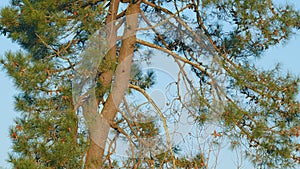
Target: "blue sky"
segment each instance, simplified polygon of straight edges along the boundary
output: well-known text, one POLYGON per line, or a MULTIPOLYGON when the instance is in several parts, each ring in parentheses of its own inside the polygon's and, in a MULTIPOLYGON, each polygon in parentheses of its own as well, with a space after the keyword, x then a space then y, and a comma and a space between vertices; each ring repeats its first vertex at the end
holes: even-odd
MULTIPOLYGON (((14 101, 13 96, 17 93, 14 87, 12 80, 8 78, 4 71, 0 71, 0 85, 1 83, 0 92, 0 146, 0 167, 7 168, 11 168, 5 160, 8 158, 7 153, 11 145, 9 137, 9 126, 13 124, 13 118, 17 116, 17 114, 13 108, 13 103, 14 101)), ((289 42, 284 45, 280 45, 272 48, 266 52, 260 60, 256 60, 258 66, 267 69, 273 67, 277 63, 281 63, 283 72, 289 71, 296 75, 300 76, 300 54, 299 50, 300 46, 300 32, 292 38, 291 38, 289 42)), ((18 50, 18 45, 14 44, 9 40, 2 36, 0 36, 0 57, 2 57, 5 51, 11 50, 14 51, 18 50)), ((233 161, 229 157, 225 155, 226 158, 220 156, 220 166, 224 165, 228 166, 232 165, 233 161)), ((292 3, 295 4, 296 8, 300 9, 300 0, 291 0, 292 3)), ((8 5, 8 0, 1 0, 0 7, 8 5)), ((284 0, 280 2, 285 2, 284 0)))

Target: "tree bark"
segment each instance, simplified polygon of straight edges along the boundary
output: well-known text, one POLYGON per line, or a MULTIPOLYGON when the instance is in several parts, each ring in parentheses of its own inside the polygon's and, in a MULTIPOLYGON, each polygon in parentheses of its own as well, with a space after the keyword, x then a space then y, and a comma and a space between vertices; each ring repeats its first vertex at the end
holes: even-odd
MULTIPOLYGON (((85 168, 88 169, 97 169, 101 168, 103 164, 103 160, 105 149, 106 142, 110 128, 113 123, 115 117, 119 106, 124 96, 129 84, 132 61, 134 51, 136 42, 136 32, 138 25, 138 17, 140 10, 140 2, 133 4, 129 4, 129 5, 126 11, 126 23, 124 31, 123 38, 118 59, 118 64, 115 71, 114 76, 114 82, 111 90, 102 110, 101 115, 95 116, 97 114, 96 110, 90 110, 87 106, 83 112, 89 113, 85 115, 90 119, 87 121, 90 135, 90 144, 86 159, 85 168)), ((106 83, 111 83, 112 79, 112 75, 107 75, 108 79, 104 79, 106 83)), ((109 57, 115 56, 115 49, 113 49, 108 52, 109 57)), ((108 24, 113 23, 117 16, 112 16, 111 21, 113 22, 109 22, 109 17, 107 22, 108 24)), ((98 103, 88 103, 91 105, 89 107, 97 106, 98 103)), ((116 35, 112 35, 114 41, 116 35)), ((111 29, 115 31, 114 25, 111 29)), ((119 2, 114 1, 115 3, 119 2)))
MULTIPOLYGON (((106 143, 106 139, 103 138, 108 136, 104 133, 102 133, 101 129, 106 128, 104 131, 109 130, 109 126, 98 113, 96 110, 106 91, 110 88, 114 72, 114 68, 112 67, 103 72, 102 72, 101 76, 97 80, 103 87, 100 93, 96 93, 98 96, 99 100, 93 103, 87 103, 83 108, 84 115, 89 131, 89 145, 88 150, 86 155, 85 168, 88 169, 100 168, 102 164, 102 159, 104 155, 104 147, 100 146, 106 143), (89 109, 92 108, 92 110, 89 109)), ((119 6, 120 0, 111 0, 108 15, 106 19, 106 28, 108 31, 107 40, 109 49, 103 61, 107 61, 111 63, 116 61, 116 34, 117 30, 115 24, 116 19, 119 6)))

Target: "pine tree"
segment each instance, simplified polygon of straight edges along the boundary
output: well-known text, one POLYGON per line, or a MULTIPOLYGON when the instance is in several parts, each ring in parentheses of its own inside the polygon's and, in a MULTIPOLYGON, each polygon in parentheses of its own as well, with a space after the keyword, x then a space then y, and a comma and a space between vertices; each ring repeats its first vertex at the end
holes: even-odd
POLYGON ((60 1, 46 0, 12 0, 10 6, 1 9, 0 32, 20 45, 23 50, 15 53, 9 52, 1 62, 5 71, 14 81, 19 93, 15 98, 15 110, 21 113, 10 130, 13 146, 9 161, 17 168, 181 168, 209 168, 210 152, 224 142, 230 142, 233 149, 242 149, 256 168, 295 168, 300 164, 299 140, 300 130, 299 103, 297 99, 299 79, 290 74, 282 75, 279 66, 271 70, 261 70, 251 63, 252 58, 259 57, 270 47, 286 42, 300 26, 300 14, 290 5, 279 5, 272 1, 200 0, 132 0, 98 0, 75 1, 65 0, 60 1), (153 63, 158 54, 163 59, 172 60, 174 69, 169 74, 176 73, 175 79, 169 81, 165 93, 166 101, 163 109, 159 104, 149 93, 162 82, 158 80, 161 69, 144 70, 143 66, 153 63), (184 114, 193 119, 195 128, 183 139, 194 138, 193 144, 202 138, 194 136, 203 134, 205 126, 214 125, 218 126, 207 137, 206 143, 199 143, 190 153, 183 147, 191 145, 173 141, 172 128, 184 114), (120 158, 115 150, 119 140, 124 140, 128 143, 127 159, 120 158))

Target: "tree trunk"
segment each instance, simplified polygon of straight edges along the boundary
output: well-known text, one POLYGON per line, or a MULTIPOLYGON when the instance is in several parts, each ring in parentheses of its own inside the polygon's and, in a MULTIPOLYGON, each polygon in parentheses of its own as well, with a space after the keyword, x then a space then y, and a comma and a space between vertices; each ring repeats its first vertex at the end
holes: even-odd
MULTIPOLYGON (((90 119, 88 126, 90 134, 90 146, 87 154, 85 166, 86 169, 99 169, 103 164, 103 159, 105 148, 106 142, 110 128, 110 126, 113 122, 117 112, 120 104, 124 96, 129 84, 131 68, 132 61, 136 40, 136 31, 138 24, 138 15, 140 11, 140 2, 134 4, 129 4, 126 13, 126 24, 124 32, 124 37, 121 46, 120 53, 118 59, 118 64, 114 76, 114 81, 113 85, 100 116, 98 115, 96 119, 92 116, 97 114, 96 110, 90 110, 86 108, 85 112, 89 113, 89 115, 85 115, 90 119)), ((115 1, 110 5, 118 5, 119 1, 115 1)), ((116 18, 113 15, 111 19, 113 23, 116 18)), ((113 77, 111 75, 110 84, 113 77)), ((115 34, 111 36, 115 38, 115 34)), ((116 55, 113 53, 115 55, 109 55, 110 57, 116 55)), ((98 104, 96 103, 89 103, 92 104, 98 104)), ((113 50, 108 53, 115 51, 113 50)), ((112 29, 115 30, 115 28, 112 29)))

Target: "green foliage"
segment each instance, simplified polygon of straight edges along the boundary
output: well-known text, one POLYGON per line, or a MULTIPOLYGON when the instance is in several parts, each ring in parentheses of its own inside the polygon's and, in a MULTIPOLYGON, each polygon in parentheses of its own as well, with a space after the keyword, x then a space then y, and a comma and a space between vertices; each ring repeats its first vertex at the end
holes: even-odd
POLYGON ((73 54, 77 53, 84 45, 89 35, 96 31, 101 26, 101 17, 104 12, 100 3, 71 1, 67 0, 61 1, 44 0, 40 1, 35 1, 26 0, 22 1, 13 1, 11 6, 3 8, 0 13, 1 17, 0 22, 1 33, 6 35, 21 46, 26 51, 14 53, 10 52, 6 53, 6 58, 0 61, 8 75, 14 80, 16 88, 19 90, 20 94, 15 97, 15 110, 22 113, 15 121, 15 125, 11 127, 10 131, 13 144, 13 151, 10 155, 9 161, 17 168, 80 168, 83 164, 83 157, 86 152, 87 142, 86 134, 82 125, 74 110, 74 106, 72 100, 72 79, 74 75, 71 70, 74 60, 73 54))
POLYGON ((220 46, 223 52, 234 58, 253 56, 260 56, 261 52, 269 48, 269 46, 275 45, 289 37, 294 28, 299 28, 299 14, 291 5, 281 6, 277 5, 271 1, 267 2, 263 0, 254 1, 226 0, 224 1, 203 1, 202 4, 203 9, 201 10, 204 18, 204 24, 208 27, 207 32, 212 38, 217 46, 220 46))
MULTIPOLYGON (((161 110, 167 118, 168 125, 176 122, 176 116, 184 112, 194 119, 196 126, 201 128, 215 119, 222 127, 213 137, 223 137, 229 140, 234 148, 242 148, 253 162, 256 168, 293 168, 299 161, 299 118, 300 104, 296 97, 299 91, 299 79, 290 74, 282 75, 278 66, 272 70, 260 70, 249 63, 251 57, 258 57, 271 46, 287 41, 300 26, 300 14, 290 5, 276 5, 273 1, 222 0, 184 1, 154 0, 152 6, 143 3, 141 7, 146 17, 150 16, 149 22, 158 18, 163 20, 171 16, 180 18, 180 24, 175 24, 166 20, 167 25, 155 25, 167 31, 162 33, 156 30, 154 37, 150 36, 145 41, 153 42, 152 48, 156 50, 160 47, 179 64, 178 81, 170 82, 169 86, 176 84, 175 97, 169 98, 166 110, 161 110), (197 78, 197 82, 189 80, 184 65, 189 65, 197 78), (180 81, 184 83, 187 93, 180 93, 180 81), (184 14, 177 6, 186 6, 189 14, 184 14), (218 85, 218 77, 224 78, 224 84, 218 85), (191 38, 190 34, 200 35, 201 42, 195 37, 191 38), (159 16, 153 17, 153 11, 157 12, 159 16), (182 33, 187 35, 177 37, 182 33)), ((19 44, 24 52, 7 53, 1 63, 4 69, 13 80, 19 93, 15 98, 15 110, 21 113, 10 130, 13 147, 9 161, 17 168, 81 168, 84 164, 84 158, 88 148, 87 129, 80 118, 80 113, 72 99, 72 83, 76 69, 80 66, 90 68, 92 63, 97 65, 96 79, 92 83, 101 107, 105 105, 105 96, 109 94, 114 77, 104 85, 99 76, 110 71, 112 75, 116 69, 121 45, 118 40, 114 58, 106 57, 98 64, 84 56, 101 56, 106 54, 106 50, 100 52, 92 50, 82 54, 82 50, 86 49, 88 39, 105 24, 106 19, 111 13, 106 11, 111 2, 89 0, 85 1, 65 0, 58 1, 48 0, 12 0, 11 5, 0 10, 0 32, 19 44)), ((114 121, 121 130, 116 127, 116 137, 120 135, 135 146, 132 156, 142 154, 143 158, 109 161, 111 154, 106 154, 109 162, 104 163, 106 167, 124 166, 130 168, 136 164, 136 168, 169 167, 175 164, 180 168, 205 168, 209 154, 199 149, 196 156, 188 157, 180 156, 179 147, 171 147, 177 158, 172 157, 171 148, 167 150, 153 146, 144 152, 137 148, 144 146, 140 138, 145 138, 157 144, 163 142, 158 136, 163 131, 159 128, 160 122, 147 112, 157 112, 148 101, 142 103, 125 104, 121 108, 127 113, 128 117, 121 113, 114 121), (155 148, 161 150, 155 155, 150 154, 155 148), (131 111, 138 114, 132 116, 131 111)), ((144 72, 138 63, 132 65, 130 83, 139 87, 146 92, 157 83, 155 70, 144 72)), ((118 21, 120 25, 119 30, 123 28, 123 16, 119 15, 118 21)), ((143 49, 143 44, 136 44, 136 53, 143 49)), ((106 47, 103 42, 95 42, 96 47, 100 43, 106 47)), ((134 96, 133 88, 128 93, 134 96)), ((88 75, 95 70, 89 70, 88 75)))
POLYGON ((149 89, 151 87, 155 84, 155 74, 153 70, 148 70, 145 74, 137 64, 133 64, 132 68, 131 69, 131 84, 132 84, 136 85, 145 90, 145 89, 149 89))
MULTIPOLYGON (((291 157, 297 154, 299 144, 297 142, 299 135, 295 132, 290 132, 299 128, 299 116, 300 106, 299 102, 295 100, 298 90, 299 78, 294 78, 289 74, 281 77, 278 66, 274 70, 264 71, 258 71, 255 67, 248 65, 236 68, 231 74, 234 78, 232 86, 234 91, 239 91, 245 96, 245 100, 233 101, 226 106, 223 116, 224 122, 228 127, 228 134, 235 128, 240 132, 235 136, 239 138, 242 136, 248 139, 249 148, 256 150, 256 155, 253 156, 253 160, 260 165, 266 165, 270 167, 278 166, 293 167, 293 160, 291 157), (257 159, 258 155, 261 159, 257 159)), ((234 95, 231 99, 235 99, 234 95)))
POLYGON ((25 168, 29 166, 35 166, 29 168, 36 168, 53 167, 57 168, 61 167, 74 168, 78 168, 82 165, 81 160, 85 148, 86 142, 82 133, 78 132, 78 120, 76 115, 73 111, 73 106, 69 99, 72 98, 70 90, 71 85, 68 79, 51 79, 50 76, 53 78, 54 74, 51 75, 49 73, 55 70, 54 64, 49 63, 44 63, 38 60, 30 62, 30 56, 19 52, 15 54, 7 52, 6 59, 2 61, 9 75, 14 79, 17 89, 22 91, 19 95, 15 97, 15 110, 22 113, 15 121, 15 125, 11 127, 10 133, 14 144, 13 149, 9 161, 19 168, 25 168), (57 87, 52 85, 56 83, 57 87))

